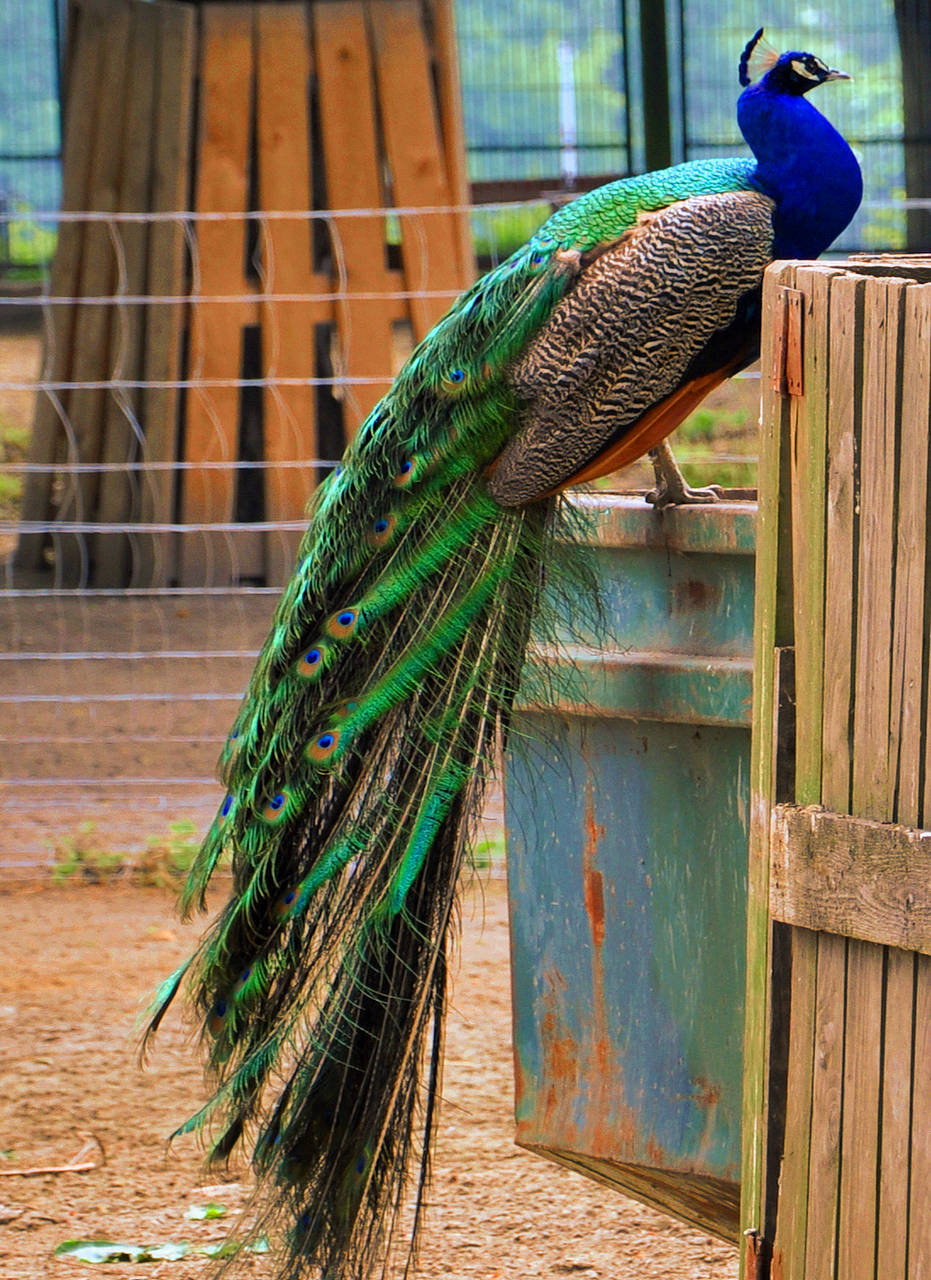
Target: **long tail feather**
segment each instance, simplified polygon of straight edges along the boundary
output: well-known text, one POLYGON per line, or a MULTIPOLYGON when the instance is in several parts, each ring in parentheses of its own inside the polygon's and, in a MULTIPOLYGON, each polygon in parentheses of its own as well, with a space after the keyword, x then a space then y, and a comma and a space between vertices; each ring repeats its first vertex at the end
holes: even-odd
POLYGON ((156 995, 150 1031, 154 1031, 183 981, 201 1024, 216 1093, 178 1132, 209 1132, 211 1158, 224 1159, 250 1137, 258 1181, 255 1226, 285 1240, 280 1275, 292 1277, 315 1271, 331 1280, 365 1275, 402 1238, 414 1249, 436 1115, 450 928, 470 828, 500 736, 505 733, 542 580, 541 563, 555 521, 552 499, 520 511, 504 510, 488 496, 483 472, 514 428, 516 404, 505 373, 529 330, 549 313, 579 265, 576 257, 537 250, 522 252, 468 293, 414 355, 393 388, 360 430, 341 467, 316 492, 296 574, 286 590, 220 764, 228 792, 191 872, 181 900, 185 913, 200 906, 221 853, 231 849, 234 892, 191 960, 156 995))

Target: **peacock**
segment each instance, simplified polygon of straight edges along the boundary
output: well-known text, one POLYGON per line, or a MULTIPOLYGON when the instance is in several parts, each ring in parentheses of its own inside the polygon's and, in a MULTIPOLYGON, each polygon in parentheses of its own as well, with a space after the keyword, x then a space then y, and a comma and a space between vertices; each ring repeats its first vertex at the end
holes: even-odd
POLYGON ((759 30, 742 50, 737 118, 753 157, 704 159, 608 184, 558 209, 529 241, 465 292, 418 347, 309 503, 309 526, 219 765, 226 793, 182 890, 182 912, 205 908, 205 889, 223 853, 231 852, 233 891, 191 958, 164 983, 153 1001, 147 1038, 182 987, 200 1028, 215 1091, 178 1131, 203 1133, 211 1160, 224 1161, 242 1144, 249 1146, 258 1188, 248 1232, 272 1237, 281 1277, 357 1278, 415 1256, 440 1090, 449 947, 470 829, 521 679, 522 662, 562 526, 559 492, 655 451, 658 503, 694 500, 665 452, 664 438, 709 390, 757 356, 762 272, 775 257, 815 258, 847 227, 862 197, 861 171, 849 146, 805 96, 817 85, 848 77, 808 52, 775 52, 759 30))

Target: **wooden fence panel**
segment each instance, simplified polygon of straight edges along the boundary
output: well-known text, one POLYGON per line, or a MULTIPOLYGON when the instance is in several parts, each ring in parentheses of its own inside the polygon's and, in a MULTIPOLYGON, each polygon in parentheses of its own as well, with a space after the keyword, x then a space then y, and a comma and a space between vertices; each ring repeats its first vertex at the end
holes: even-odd
MULTIPOLYGON (((918 823, 927 822, 930 576, 928 572, 929 438, 931 403, 930 287, 885 263, 883 273, 858 275, 853 262, 846 270, 797 268, 793 281, 804 323, 799 361, 789 319, 800 308, 783 302, 784 332, 769 332, 763 361, 776 366, 763 416, 790 422, 792 447, 777 476, 762 476, 761 511, 783 511, 781 529, 760 523, 759 569, 785 575, 793 601, 797 729, 794 743, 795 805, 779 805, 754 776, 754 822, 767 829, 768 871, 750 882, 753 895, 764 882, 773 928, 789 930, 792 975, 774 959, 766 983, 792 983, 786 1028, 769 1022, 767 1051, 746 1065, 757 1080, 771 1148, 764 1175, 769 1184, 744 1202, 745 1230, 773 1230, 761 1208, 776 1200, 771 1273, 780 1280, 910 1280, 931 1273, 928 1214, 916 1186, 927 1187, 931 1091, 926 1082, 931 936, 931 843, 918 823), (794 552, 791 571, 777 551, 789 538, 794 552), (785 1089, 784 1113, 766 1106, 785 1089)), ((772 705, 765 702, 758 710, 757 732, 764 742, 774 738, 772 705)), ((767 593, 758 605, 758 623, 781 588, 759 578, 767 593)))

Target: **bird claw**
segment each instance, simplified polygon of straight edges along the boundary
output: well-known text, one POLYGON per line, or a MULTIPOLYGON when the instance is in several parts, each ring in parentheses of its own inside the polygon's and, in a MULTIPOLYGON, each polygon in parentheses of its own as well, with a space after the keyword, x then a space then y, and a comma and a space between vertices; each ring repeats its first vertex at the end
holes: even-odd
POLYGON ((718 502, 725 494, 720 486, 714 485, 703 488, 693 488, 687 484, 677 464, 667 441, 663 440, 648 452, 653 466, 656 485, 646 496, 646 502, 660 510, 671 505, 693 505, 718 502))
POLYGON ((696 505, 717 502, 723 498, 724 490, 718 484, 700 488, 693 488, 683 482, 681 486, 664 483, 649 491, 645 496, 645 501, 660 511, 670 505, 696 505))

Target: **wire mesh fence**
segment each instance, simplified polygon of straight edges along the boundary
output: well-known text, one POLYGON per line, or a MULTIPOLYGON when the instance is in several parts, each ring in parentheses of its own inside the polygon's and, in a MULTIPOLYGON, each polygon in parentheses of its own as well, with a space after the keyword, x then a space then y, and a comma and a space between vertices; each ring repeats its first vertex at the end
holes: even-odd
POLYGON ((0 859, 8 872, 81 859, 83 849, 137 852, 181 822, 203 830, 217 802, 214 768, 305 526, 303 509, 320 477, 335 463, 366 402, 379 397, 413 346, 417 306, 446 310, 453 292, 410 287, 411 254, 404 273, 393 259, 392 246, 415 243, 426 219, 468 212, 484 265, 495 265, 526 235, 526 206, 471 209, 376 209, 323 214, 61 214, 43 218, 63 236, 84 234, 83 252, 97 255, 95 292, 57 293, 53 269, 40 296, 0 298, 0 801, 6 814, 0 859), (343 260, 339 228, 359 218, 377 219, 389 248, 382 290, 351 288, 343 260), (251 253, 240 291, 215 292, 203 279, 204 228, 240 221, 251 253), (319 292, 282 288, 275 257, 275 224, 297 219, 314 242, 319 292), (133 278, 141 231, 151 240, 159 229, 171 231, 184 253, 177 291, 158 292, 144 273, 133 278), (390 317, 380 370, 353 374, 352 342, 365 325, 369 306, 390 317), (233 356, 221 377, 207 358, 206 339, 221 330, 233 356), (312 354, 312 373, 301 378, 284 357, 298 342, 312 354), (190 450, 194 421, 207 424, 197 453, 190 450), (166 331, 174 345, 172 360, 162 359, 166 331), (192 513, 192 488, 202 496, 192 513))

